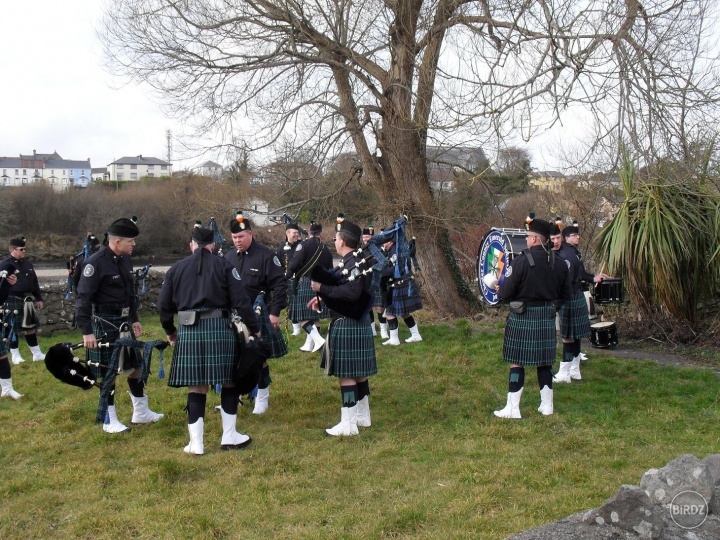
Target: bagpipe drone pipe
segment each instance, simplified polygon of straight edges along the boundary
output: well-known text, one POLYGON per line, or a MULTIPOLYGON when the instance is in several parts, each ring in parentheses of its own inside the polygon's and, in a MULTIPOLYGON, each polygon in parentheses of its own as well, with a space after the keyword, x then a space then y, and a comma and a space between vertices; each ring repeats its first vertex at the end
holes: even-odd
POLYGON ((97 422, 104 422, 108 404, 108 400, 114 389, 116 377, 120 374, 140 370, 140 378, 145 384, 149 378, 153 348, 160 351, 160 365, 157 378, 164 379, 163 351, 169 346, 169 342, 161 340, 146 342, 137 341, 129 330, 121 327, 120 337, 112 343, 99 341, 98 348, 112 348, 112 356, 107 364, 79 358, 74 354, 75 350, 82 348, 85 344, 60 343, 53 345, 48 351, 45 358, 45 367, 57 379, 69 385, 88 390, 93 387, 100 388, 100 397, 96 417, 97 422), (102 375, 102 381, 98 381, 91 368, 102 375))

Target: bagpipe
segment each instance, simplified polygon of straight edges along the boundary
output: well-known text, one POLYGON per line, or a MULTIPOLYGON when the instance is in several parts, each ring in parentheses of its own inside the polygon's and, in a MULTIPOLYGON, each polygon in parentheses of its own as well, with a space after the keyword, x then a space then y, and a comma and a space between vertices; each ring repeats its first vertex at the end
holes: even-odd
POLYGON ((387 260, 394 266, 392 275, 384 275, 381 281, 381 289, 390 295, 394 289, 407 285, 409 297, 419 297, 419 292, 415 283, 412 268, 420 269, 416 257, 415 236, 408 241, 406 232, 407 224, 407 216, 403 216, 394 222, 393 226, 382 231, 370 239, 370 243, 380 246, 390 241, 394 242, 395 255, 387 260))
POLYGON ((70 299, 72 294, 76 289, 76 275, 79 264, 91 256, 93 249, 93 241, 98 242, 96 237, 90 232, 87 235, 82 249, 75 254, 70 256, 66 264, 68 272, 68 275, 66 285, 66 291, 65 300, 70 299))
POLYGON ((133 276, 134 288, 136 300, 140 301, 139 300, 139 295, 142 294, 144 295, 147 294, 147 290, 146 279, 150 269, 154 265, 148 264, 143 267, 134 271, 133 276), (137 289, 141 287, 141 291, 139 294, 137 289))
MULTIPOLYGON (((236 342, 236 352, 233 373, 233 382, 241 395, 252 393, 259 382, 263 363, 269 358, 272 352, 272 346, 266 341, 252 335, 240 316, 234 314, 231 318, 231 324, 235 332, 236 342)), ((259 318, 257 303, 255 310, 259 318)))
POLYGON ((117 375, 130 373, 140 368, 142 382, 146 383, 149 378, 153 348, 160 351, 158 378, 164 379, 163 352, 170 344, 166 341, 160 340, 148 342, 140 342, 133 337, 128 324, 123 322, 119 338, 112 343, 100 341, 97 348, 113 348, 112 356, 108 363, 94 362, 87 359, 81 359, 74 354, 75 350, 82 348, 85 344, 59 343, 51 346, 45 357, 45 366, 54 377, 64 383, 87 390, 93 387, 100 388, 99 404, 96 414, 96 420, 102 423, 105 419, 108 406, 108 399, 113 392, 117 375), (104 373, 100 383, 93 373, 93 368, 100 373, 104 373))
MULTIPOLYGON (((310 275, 313 280, 322 284, 336 286, 355 281, 375 271, 380 272, 390 263, 380 247, 385 242, 375 242, 373 237, 369 242, 352 252, 354 264, 351 268, 347 268, 342 261, 334 270, 327 270, 319 266, 315 266, 310 269, 310 275)), ((329 309, 346 317, 356 320, 361 320, 372 308, 373 294, 363 286, 359 299, 351 302, 334 298, 320 296, 329 309)))
POLYGON ((232 247, 232 244, 226 242, 218 226, 214 217, 210 217, 207 228, 213 231, 214 235, 214 242, 216 245, 216 249, 215 253, 220 257, 224 257, 225 252, 232 247))
POLYGON ((294 221, 287 213, 283 213, 282 218, 283 216, 283 224, 287 226, 287 225, 292 224, 296 224, 300 235, 308 238, 309 234, 307 230, 302 228, 297 221, 294 221))

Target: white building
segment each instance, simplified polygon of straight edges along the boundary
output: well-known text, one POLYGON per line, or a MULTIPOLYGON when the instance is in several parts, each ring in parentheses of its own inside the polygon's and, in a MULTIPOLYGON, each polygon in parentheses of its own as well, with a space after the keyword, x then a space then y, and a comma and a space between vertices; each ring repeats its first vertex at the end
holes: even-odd
POLYGON ((17 157, 0 157, 0 186, 19 186, 33 184, 45 181, 56 189, 66 189, 70 187, 87 187, 91 181, 91 166, 90 159, 84 160, 65 160, 56 152, 49 154, 39 154, 34 151, 31 155, 21 155, 17 157))
POLYGON ((109 181, 132 181, 144 178, 149 178, 170 177, 172 174, 172 164, 154 157, 146 157, 139 155, 134 157, 123 157, 108 165, 107 169, 109 174, 109 181))
POLYGON ((207 161, 202 164, 192 169, 194 173, 198 175, 203 176, 218 178, 222 177, 223 171, 223 166, 215 162, 211 161, 207 161))

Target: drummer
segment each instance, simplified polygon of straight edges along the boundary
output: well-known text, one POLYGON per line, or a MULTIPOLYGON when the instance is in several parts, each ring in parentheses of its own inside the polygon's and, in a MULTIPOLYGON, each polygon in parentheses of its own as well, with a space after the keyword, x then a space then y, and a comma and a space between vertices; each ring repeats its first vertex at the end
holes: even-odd
POLYGON ((577 222, 562 229, 562 243, 557 250, 557 254, 569 263, 570 269, 573 293, 571 302, 566 303, 559 312, 561 337, 563 342, 563 354, 559 370, 552 382, 569 383, 573 380, 581 380, 580 364, 581 358, 581 340, 590 336, 590 325, 588 311, 583 289, 583 283, 597 283, 612 276, 603 273, 593 274, 586 272, 578 246, 580 241, 579 228, 577 222))

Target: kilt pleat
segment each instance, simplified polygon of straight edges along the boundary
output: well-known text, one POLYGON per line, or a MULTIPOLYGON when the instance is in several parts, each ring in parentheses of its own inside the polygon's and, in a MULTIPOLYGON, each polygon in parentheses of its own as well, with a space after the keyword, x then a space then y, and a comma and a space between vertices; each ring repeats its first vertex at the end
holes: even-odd
POLYGON ((377 373, 377 366, 374 343, 368 314, 359 321, 345 317, 334 319, 330 325, 326 345, 329 349, 330 360, 330 368, 327 375, 353 378, 370 376, 377 373))
POLYGON ((562 306, 558 314, 560 323, 560 334, 562 338, 575 340, 590 337, 590 324, 588 310, 586 300, 583 290, 573 294, 572 298, 562 306))
POLYGON ((279 358, 287 355, 288 351, 287 343, 285 337, 280 329, 273 327, 270 321, 269 314, 265 303, 260 295, 256 300, 254 306, 256 313, 259 311, 258 321, 260 326, 260 332, 262 341, 271 347, 271 352, 269 358, 279 358))
POLYGON ((503 343, 503 361, 513 363, 525 366, 538 366, 551 365, 555 360, 556 348, 555 309, 552 305, 551 306, 526 307, 525 313, 521 314, 510 313, 507 320, 503 343))
POLYGON ((182 387, 200 385, 212 385, 232 382, 236 348, 236 337, 228 318, 199 319, 194 326, 179 326, 177 342, 174 348, 172 361, 168 379, 168 386, 175 387, 182 387))
POLYGON ((370 291, 373 297, 372 307, 384 307, 382 292, 380 287, 381 279, 381 273, 374 271, 371 274, 372 277, 370 285, 370 291))
POLYGON ((398 287, 393 288, 391 305, 386 307, 386 315, 398 317, 404 317, 423 308, 422 301, 417 286, 412 279, 398 287))
POLYGON ((296 295, 291 295, 291 312, 293 321, 303 321, 307 320, 312 321, 329 318, 329 312, 326 305, 322 303, 321 313, 316 312, 307 307, 307 303, 317 294, 311 290, 311 280, 309 276, 303 276, 298 283, 296 295))

